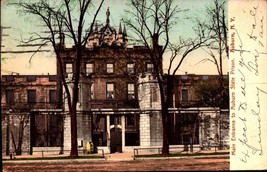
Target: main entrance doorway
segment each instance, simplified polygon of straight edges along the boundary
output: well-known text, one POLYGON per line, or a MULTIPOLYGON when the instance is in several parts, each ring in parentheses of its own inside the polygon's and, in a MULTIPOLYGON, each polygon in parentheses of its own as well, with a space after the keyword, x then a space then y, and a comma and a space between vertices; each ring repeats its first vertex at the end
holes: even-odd
POLYGON ((111 115, 110 116, 110 152, 113 153, 118 152, 122 152, 122 137, 121 120, 121 115, 113 114, 111 115))
POLYGON ((111 129, 110 132, 110 151, 111 153, 122 152, 122 130, 119 128, 115 127, 111 129))

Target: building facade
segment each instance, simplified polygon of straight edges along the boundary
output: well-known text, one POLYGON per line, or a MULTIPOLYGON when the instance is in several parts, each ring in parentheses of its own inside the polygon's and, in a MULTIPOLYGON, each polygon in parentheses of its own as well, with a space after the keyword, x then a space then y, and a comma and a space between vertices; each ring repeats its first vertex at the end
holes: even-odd
POLYGON ((1 82, 1 96, 2 132, 2 154, 6 154, 15 153, 19 155, 22 154, 27 154, 38 151, 38 147, 52 147, 63 146, 63 120, 61 104, 58 100, 57 77, 56 75, 3 75, 1 82))
MULTIPOLYGON (((95 146, 111 153, 129 150, 134 146, 147 145, 147 140, 143 144, 142 134, 140 128, 142 120, 140 120, 140 111, 138 91, 139 89, 139 74, 153 73, 153 66, 148 57, 148 52, 145 47, 139 46, 127 47, 127 32, 120 25, 118 31, 110 25, 108 15, 107 17, 106 24, 100 28, 96 24, 94 32, 89 39, 88 46, 85 50, 81 63, 81 73, 79 87, 79 96, 77 117, 79 126, 78 129, 78 144, 82 150, 87 142, 93 142, 95 146)), ((74 48, 65 48, 61 55, 65 68, 65 75, 70 90, 72 90, 72 81, 75 63, 74 48)), ((70 150, 70 132, 65 132, 64 138, 64 144, 65 150, 70 150)), ((65 118, 66 129, 70 131, 70 118, 65 118)), ((65 102, 65 109, 67 109, 67 105, 65 102)))
MULTIPOLYGON (((96 24, 93 33, 90 37, 86 48, 83 52, 83 56, 81 60, 81 72, 79 84, 79 94, 77 108, 77 121, 78 147, 79 153, 85 153, 88 143, 93 143, 95 150, 103 149, 105 153, 126 152, 132 152, 134 148, 161 148, 163 139, 162 132, 161 104, 158 84, 154 74, 154 67, 149 58, 149 51, 143 46, 127 46, 127 34, 124 26, 123 30, 120 23, 118 31, 110 25, 108 9, 106 23, 102 26, 96 24)), ((11 143, 13 137, 10 129, 16 128, 15 124, 10 125, 10 119, 15 113, 22 113, 19 106, 30 107, 25 112, 27 117, 25 130, 17 136, 24 135, 22 145, 24 151, 30 153, 37 153, 41 151, 49 151, 57 153, 69 153, 71 148, 70 119, 65 91, 61 83, 59 67, 57 75, 49 76, 3 76, 2 91, 2 116, 6 114, 2 121, 3 131, 2 141, 3 145, 2 152, 7 154, 14 150, 11 143), (19 97, 25 95, 23 99, 19 97)), ((209 83, 219 77, 210 75, 176 75, 173 82, 173 101, 169 108, 169 114, 171 118, 170 129, 170 147, 180 146, 182 151, 185 145, 191 144, 198 149, 207 149, 211 146, 223 145, 227 147, 229 138, 229 114, 227 108, 223 108, 211 103, 216 99, 201 95, 200 83, 209 83)), ((67 48, 63 44, 63 51, 60 56, 64 65, 64 72, 63 76, 68 84, 68 88, 72 91, 76 60, 75 55, 75 47, 67 48)), ((13 142, 17 144, 18 140, 13 142)))

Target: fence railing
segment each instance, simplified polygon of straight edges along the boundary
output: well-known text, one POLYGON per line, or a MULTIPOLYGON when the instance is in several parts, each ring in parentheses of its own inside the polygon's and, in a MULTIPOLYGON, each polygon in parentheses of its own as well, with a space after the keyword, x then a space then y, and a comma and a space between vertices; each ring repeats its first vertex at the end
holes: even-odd
MULTIPOLYGON (((31 156, 44 158, 45 157, 50 157, 62 155, 67 155, 63 153, 63 152, 54 150, 42 150, 38 151, 32 151, 32 153, 31 153, 28 151, 22 151, 21 155, 16 155, 16 153, 15 152, 11 152, 9 155, 10 160, 11 159, 14 159, 19 156, 31 156)), ((80 156, 81 155, 96 155, 100 154, 101 159, 102 158, 105 158, 105 154, 104 149, 97 149, 97 152, 88 152, 87 148, 82 150, 78 150, 80 156), (98 153, 99 152, 101 153, 98 153)), ((64 152, 68 152, 72 151, 70 150, 64 150, 64 152)), ((4 153, 2 150, 2 154, 4 153)))
MULTIPOLYGON (((199 145, 180 145, 182 146, 170 147, 169 148, 169 152, 172 153, 182 152, 185 153, 193 153, 196 149, 198 150, 194 152, 198 152, 203 151, 203 147, 202 147, 199 145)), ((149 153, 152 154, 161 154, 162 152, 162 147, 157 147, 151 148, 152 147, 148 148, 134 148, 133 152, 134 154, 134 159, 140 155, 140 152, 146 152, 141 155, 144 155, 149 153)), ((213 146, 209 146, 209 151, 216 152, 218 151, 220 146, 215 145, 213 146)))

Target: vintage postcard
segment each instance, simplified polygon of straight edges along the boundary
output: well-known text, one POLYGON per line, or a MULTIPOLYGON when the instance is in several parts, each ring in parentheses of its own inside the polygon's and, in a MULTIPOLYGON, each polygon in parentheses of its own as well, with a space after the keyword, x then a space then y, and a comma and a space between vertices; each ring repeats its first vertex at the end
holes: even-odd
POLYGON ((1 63, 1 133, 3 171, 15 170, 16 164, 23 170, 56 170, 61 169, 65 171, 77 169, 88 172, 88 162, 92 163, 89 171, 128 171, 231 170, 258 170, 267 169, 267 105, 267 0, 259 0, 107 0, 1 0, 1 32, 0 41, 1 63), (55 164, 51 169, 45 161, 55 164), (24 160, 38 163, 23 164, 24 160), (63 159, 62 163, 54 160, 63 159), (106 161, 105 167, 101 161, 106 161), (140 164, 135 163, 136 159, 140 164))

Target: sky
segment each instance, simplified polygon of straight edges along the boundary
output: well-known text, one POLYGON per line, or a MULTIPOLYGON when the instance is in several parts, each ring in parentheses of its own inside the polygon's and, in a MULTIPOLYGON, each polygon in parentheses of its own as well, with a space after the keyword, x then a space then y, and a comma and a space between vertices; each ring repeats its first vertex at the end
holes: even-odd
MULTIPOLYGON (((7 51, 30 50, 27 48, 16 47, 20 44, 19 40, 27 38, 32 31, 40 31, 43 29, 37 21, 32 19, 30 15, 24 16, 18 13, 16 8, 11 6, 7 6, 7 2, 13 2, 17 0, 1 0, 1 25, 9 28, 3 29, 3 35, 7 35, 2 37, 2 51, 7 51)), ((53 51, 48 53, 38 53, 34 55, 32 59, 31 58, 32 53, 14 54, 6 53, 1 55, 1 73, 4 74, 39 74, 56 74, 56 61, 53 51), (30 58, 32 63, 29 63, 30 58)), ((177 74, 184 74, 185 72, 193 74, 217 74, 215 65, 210 62, 202 63, 198 63, 203 59, 210 57, 206 52, 200 49, 188 55, 177 74)), ((124 9, 128 8, 126 4, 127 0, 106 0, 101 10, 97 19, 102 22, 105 22, 106 18, 106 11, 109 6, 110 12, 110 24, 117 29, 119 26, 120 21, 125 15, 124 9)), ((179 7, 183 9, 189 9, 189 11, 181 14, 180 18, 188 17, 192 18, 197 16, 201 18, 205 18, 204 10, 213 0, 176 0, 175 2, 179 3, 179 7)), ((185 37, 193 35, 193 30, 192 28, 194 24, 190 19, 178 21, 177 25, 172 32, 172 38, 176 39, 181 35, 185 37)), ((225 60, 224 67, 225 74, 228 70, 228 64, 225 60)), ((31 46, 30 49, 34 49, 31 46)))

